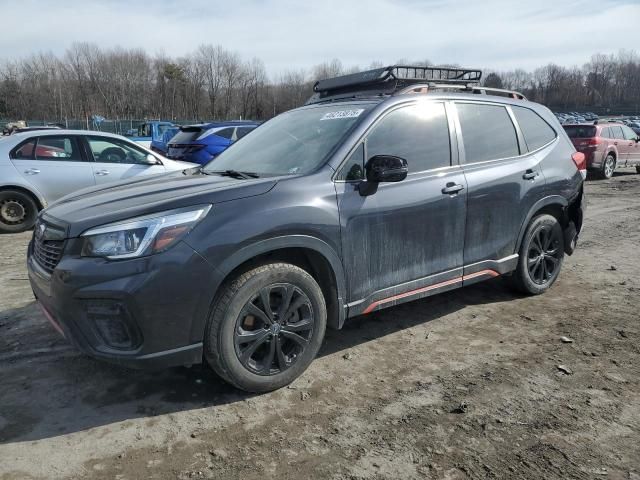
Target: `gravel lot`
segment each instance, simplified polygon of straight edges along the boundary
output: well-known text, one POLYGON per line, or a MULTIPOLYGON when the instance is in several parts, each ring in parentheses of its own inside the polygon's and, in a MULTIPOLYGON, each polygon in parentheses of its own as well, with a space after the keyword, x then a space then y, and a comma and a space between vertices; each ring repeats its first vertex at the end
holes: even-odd
POLYGON ((342 332, 329 331, 322 353, 306 373, 288 388, 260 396, 245 395, 225 385, 205 367, 180 368, 159 372, 137 372, 102 364, 77 353, 52 329, 34 305, 24 265, 24 253, 30 234, 0 236, 0 479, 109 478, 208 478, 225 479, 306 478, 361 479, 396 478, 640 479, 640 176, 630 172, 618 173, 612 180, 588 182, 588 215, 579 250, 566 261, 558 283, 545 295, 534 298, 513 296, 498 279, 351 320, 342 332))

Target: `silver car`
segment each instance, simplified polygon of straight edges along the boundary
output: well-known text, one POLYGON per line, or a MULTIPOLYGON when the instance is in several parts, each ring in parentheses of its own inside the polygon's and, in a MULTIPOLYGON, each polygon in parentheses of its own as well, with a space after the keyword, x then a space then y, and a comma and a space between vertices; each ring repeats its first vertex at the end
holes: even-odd
POLYGON ((0 232, 11 233, 23 231, 32 227, 39 211, 59 198, 84 188, 142 175, 157 174, 194 167, 198 165, 168 159, 120 136, 108 133, 74 130, 40 130, 26 132, 0 137, 0 232))

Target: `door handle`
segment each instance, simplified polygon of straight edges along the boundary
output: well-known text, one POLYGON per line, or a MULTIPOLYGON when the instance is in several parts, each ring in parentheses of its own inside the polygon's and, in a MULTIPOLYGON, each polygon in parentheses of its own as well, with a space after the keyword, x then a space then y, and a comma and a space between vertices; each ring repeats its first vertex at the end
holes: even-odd
POLYGON ((523 179, 528 180, 532 180, 536 178, 539 174, 537 171, 529 170, 527 170, 523 175, 523 179))
POLYGON ((445 187, 441 190, 443 194, 451 194, 449 195, 455 194, 459 192, 465 188, 462 184, 456 184, 452 182, 448 182, 445 187))
POLYGON ((101 176, 105 176, 110 174, 111 173, 107 170, 99 170, 95 172, 96 175, 101 176))
POLYGON ((24 173, 28 175, 35 175, 40 173, 40 170, 35 168, 30 168, 26 170, 25 171, 24 173))

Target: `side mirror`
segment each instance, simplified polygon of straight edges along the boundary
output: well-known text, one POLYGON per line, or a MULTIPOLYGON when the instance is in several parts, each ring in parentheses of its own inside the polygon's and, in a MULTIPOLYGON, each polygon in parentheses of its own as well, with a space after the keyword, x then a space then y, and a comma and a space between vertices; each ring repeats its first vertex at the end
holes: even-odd
POLYGON ((408 165, 406 160, 399 157, 387 155, 376 155, 369 159, 365 166, 366 176, 367 181, 376 183, 383 182, 398 182, 403 180, 407 177, 408 171, 408 165))
POLYGON ((162 165, 162 162, 153 155, 152 154, 148 154, 145 159, 146 163, 149 165, 162 165))

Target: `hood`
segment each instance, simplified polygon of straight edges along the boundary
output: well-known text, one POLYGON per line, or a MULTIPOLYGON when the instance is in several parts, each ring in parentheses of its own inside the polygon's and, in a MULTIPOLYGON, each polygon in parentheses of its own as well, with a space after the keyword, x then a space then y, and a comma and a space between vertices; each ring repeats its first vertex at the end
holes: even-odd
POLYGON ((215 175, 204 175, 195 169, 151 176, 147 176, 105 186, 88 188, 62 198, 43 211, 42 216, 46 220, 66 228, 68 238, 76 237, 89 228, 138 216, 150 214, 167 210, 201 204, 213 204, 263 194, 271 190, 277 182, 273 178, 237 179, 215 175))

